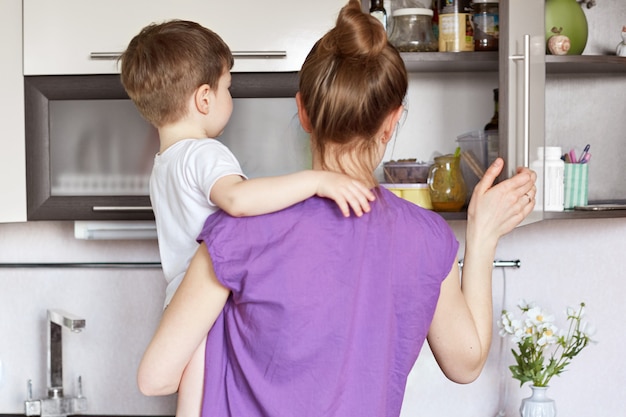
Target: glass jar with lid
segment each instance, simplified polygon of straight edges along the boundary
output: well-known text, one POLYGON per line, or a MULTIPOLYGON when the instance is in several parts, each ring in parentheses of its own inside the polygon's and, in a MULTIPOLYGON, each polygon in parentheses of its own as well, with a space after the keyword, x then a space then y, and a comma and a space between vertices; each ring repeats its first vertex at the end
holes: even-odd
POLYGON ((434 52, 438 51, 438 43, 433 31, 432 21, 433 15, 433 10, 422 8, 404 8, 393 11, 394 28, 389 40, 400 52, 434 52))
POLYGON ((499 47, 499 0, 473 0, 474 44, 474 51, 497 51, 499 47))

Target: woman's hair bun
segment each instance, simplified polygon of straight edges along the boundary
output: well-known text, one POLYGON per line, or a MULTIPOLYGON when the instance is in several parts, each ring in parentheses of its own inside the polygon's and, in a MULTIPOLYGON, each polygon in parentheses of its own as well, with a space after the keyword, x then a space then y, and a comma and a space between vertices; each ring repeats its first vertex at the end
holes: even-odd
POLYGON ((387 45, 387 36, 384 28, 378 20, 372 16, 362 11, 360 0, 350 0, 348 4, 341 9, 335 26, 326 39, 333 45, 326 45, 327 48, 332 49, 336 55, 345 58, 354 58, 361 59, 369 57, 377 57, 387 45))

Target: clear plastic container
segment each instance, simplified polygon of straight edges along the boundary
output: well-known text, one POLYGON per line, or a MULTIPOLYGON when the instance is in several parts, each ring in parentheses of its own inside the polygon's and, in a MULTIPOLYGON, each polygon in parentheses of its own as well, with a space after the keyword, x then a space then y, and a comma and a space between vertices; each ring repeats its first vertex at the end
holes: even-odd
POLYGON ((493 163, 498 156, 499 136, 497 131, 484 131, 473 131, 457 136, 457 143, 461 150, 461 167, 463 175, 468 191, 468 199, 471 194, 475 186, 483 175, 485 170, 493 163))
POLYGON ((386 182, 394 184, 419 183, 425 183, 427 180, 428 174, 431 164, 424 162, 419 162, 415 159, 404 159, 406 160, 392 161, 388 161, 383 164, 384 177, 386 182))
POLYGON ((438 43, 435 37, 432 24, 433 10, 422 8, 404 8, 393 11, 393 31, 389 40, 400 52, 434 52, 438 51, 438 43))

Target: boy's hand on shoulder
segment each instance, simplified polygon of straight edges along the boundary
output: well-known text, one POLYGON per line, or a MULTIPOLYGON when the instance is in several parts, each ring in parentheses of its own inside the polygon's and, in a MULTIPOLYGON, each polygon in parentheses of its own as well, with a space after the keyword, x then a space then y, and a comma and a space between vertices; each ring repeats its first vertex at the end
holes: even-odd
POLYGON ((351 208, 357 218, 370 211, 370 202, 375 200, 375 196, 371 190, 367 188, 364 184, 346 175, 327 171, 316 171, 319 176, 319 180, 316 195, 334 200, 337 204, 345 217, 349 217, 351 208))

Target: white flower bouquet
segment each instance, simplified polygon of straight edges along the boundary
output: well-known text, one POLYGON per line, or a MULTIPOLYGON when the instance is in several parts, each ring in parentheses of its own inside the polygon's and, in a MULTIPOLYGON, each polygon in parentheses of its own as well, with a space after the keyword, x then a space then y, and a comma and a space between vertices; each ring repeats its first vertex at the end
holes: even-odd
POLYGON ((585 304, 581 302, 577 309, 567 307, 567 331, 559 329, 554 323, 554 316, 548 314, 533 303, 526 303, 523 299, 518 305, 523 314, 519 320, 510 312, 504 310, 498 323, 501 337, 509 336, 518 349, 512 349, 516 364, 509 367, 514 378, 520 380, 520 386, 527 382, 531 382, 536 387, 546 387, 553 376, 561 374, 574 357, 578 355, 591 341, 590 325, 582 320, 585 312, 585 304))

